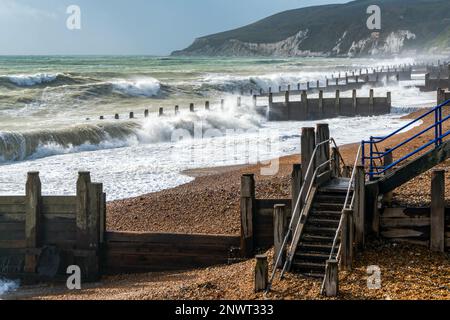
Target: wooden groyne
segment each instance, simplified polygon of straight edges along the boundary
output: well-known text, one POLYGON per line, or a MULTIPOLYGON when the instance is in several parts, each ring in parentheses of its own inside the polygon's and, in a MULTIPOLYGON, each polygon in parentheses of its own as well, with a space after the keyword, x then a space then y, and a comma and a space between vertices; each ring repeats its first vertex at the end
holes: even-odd
POLYGON ((325 79, 300 83, 272 88, 270 86, 267 92, 262 89, 258 92, 250 91, 250 95, 264 96, 268 97, 270 93, 275 97, 284 95, 287 90, 291 94, 299 94, 304 91, 308 93, 317 93, 320 91, 329 92, 333 92, 337 90, 344 91, 359 89, 366 85, 368 85, 373 88, 383 86, 388 83, 396 83, 400 81, 408 81, 412 79, 413 66, 409 67, 396 68, 392 69, 388 68, 366 69, 360 69, 358 73, 354 71, 350 72, 340 73, 335 77, 333 73, 330 78, 326 77, 325 79))
MULTIPOLYGON (((259 110, 266 113, 268 121, 295 121, 318 120, 343 116, 351 117, 358 116, 371 116, 391 113, 391 94, 389 91, 386 97, 374 97, 374 89, 370 89, 369 97, 357 97, 357 90, 353 90, 351 98, 341 98, 339 89, 335 93, 335 97, 331 98, 324 98, 324 91, 319 91, 319 98, 309 98, 306 91, 302 91, 300 101, 295 101, 291 100, 290 92, 285 92, 285 101, 277 103, 273 101, 273 95, 269 93, 269 102, 267 108, 259 107, 259 110)), ((257 96, 254 96, 254 104, 257 105, 257 96)))
POLYGON ((84 281, 96 281, 100 273, 100 251, 104 242, 106 202, 102 184, 92 183, 89 173, 85 172, 80 173, 77 183, 77 193, 73 196, 43 196, 41 192, 41 181, 37 172, 29 172, 26 184, 26 196, 0 196, 0 274, 32 280, 39 279, 54 279, 66 274, 67 267, 71 265, 79 265, 84 281))

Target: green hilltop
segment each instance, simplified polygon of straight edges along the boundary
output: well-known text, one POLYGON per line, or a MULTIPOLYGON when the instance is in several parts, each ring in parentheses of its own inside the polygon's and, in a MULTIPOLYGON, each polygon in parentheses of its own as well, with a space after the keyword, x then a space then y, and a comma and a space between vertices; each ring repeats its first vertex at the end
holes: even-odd
POLYGON ((348 56, 375 55, 388 55, 415 50, 422 51, 433 51, 445 50, 450 47, 450 0, 358 0, 344 4, 336 4, 310 7, 282 12, 243 27, 237 29, 199 38, 190 46, 183 50, 174 52, 173 55, 223 56, 348 56), (382 19, 381 30, 369 30, 366 26, 366 22, 369 16, 366 12, 369 5, 378 5, 381 9, 382 19))

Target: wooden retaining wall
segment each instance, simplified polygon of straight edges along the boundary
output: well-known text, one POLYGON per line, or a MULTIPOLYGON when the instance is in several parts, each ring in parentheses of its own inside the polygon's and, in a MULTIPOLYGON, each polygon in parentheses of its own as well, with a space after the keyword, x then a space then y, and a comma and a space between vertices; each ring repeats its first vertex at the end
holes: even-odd
POLYGON ((421 91, 429 92, 430 91, 435 91, 441 88, 450 89, 450 77, 448 76, 444 77, 432 78, 430 74, 429 73, 425 75, 425 85, 424 87, 420 87, 421 91))
POLYGON ((41 184, 38 172, 30 172, 27 179, 25 196, 6 196, 0 197, 0 274, 19 276, 29 278, 52 278, 65 274, 68 266, 76 264, 80 267, 85 279, 94 280, 99 276, 99 253, 103 240, 103 233, 105 229, 105 195, 102 189, 102 184, 91 183, 89 173, 85 172, 79 174, 77 185, 77 196, 41 196, 41 184))
POLYGON ((258 199, 255 201, 254 222, 254 248, 258 250, 259 249, 267 249, 271 248, 274 244, 274 207, 277 205, 285 205, 286 207, 287 215, 286 216, 288 220, 287 223, 288 225, 291 215, 291 199, 258 199))
POLYGON ((104 254, 104 267, 105 273, 110 274, 135 273, 159 271, 185 270, 202 267, 224 264, 239 255, 240 236, 214 235, 182 234, 148 233, 132 233, 108 232, 106 235, 106 244, 104 254))
POLYGON ((319 92, 319 98, 308 98, 307 93, 303 92, 301 96, 301 101, 291 101, 289 93, 286 92, 284 102, 278 103, 273 102, 273 97, 269 94, 269 105, 266 110, 260 111, 267 113, 268 121, 295 121, 318 120, 342 116, 354 117, 355 116, 369 116, 387 114, 391 113, 391 93, 388 93, 386 97, 375 97, 372 89, 369 97, 357 97, 355 89, 351 98, 340 98, 340 91, 336 91, 335 98, 323 98, 323 92, 319 92))
MULTIPOLYGON (((386 208, 381 211, 380 220, 381 236, 392 241, 401 242, 405 242, 430 247, 430 237, 431 221, 430 216, 431 212, 431 208, 386 208)), ((446 250, 450 252, 450 208, 445 208, 445 240, 446 250)))

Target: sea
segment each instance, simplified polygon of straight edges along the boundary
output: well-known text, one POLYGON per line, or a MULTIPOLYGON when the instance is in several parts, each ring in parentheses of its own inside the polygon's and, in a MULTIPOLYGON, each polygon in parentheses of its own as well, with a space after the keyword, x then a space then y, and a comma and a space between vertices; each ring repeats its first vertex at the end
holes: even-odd
MULTIPOLYGON (((182 173, 189 169, 263 162, 269 164, 267 160, 300 152, 300 128, 314 126, 317 122, 267 122, 264 115, 255 110, 249 92, 290 85, 294 87, 300 82, 322 80, 340 71, 414 63, 414 58, 400 58, 387 60, 367 59, 301 58, 196 58, 137 56, 1 56, 0 61, 0 195, 24 195, 27 171, 40 171, 43 195, 74 195, 78 171, 90 171, 94 181, 103 183, 108 200, 124 199, 179 186, 194 179, 182 173), (242 105, 237 107, 237 97, 242 95, 242 105), (205 111, 205 100, 210 102, 210 111, 205 111), (164 116, 158 116, 158 108, 164 108, 164 116), (188 112, 192 102, 197 112, 188 112), (174 108, 177 104, 180 112, 175 115, 174 108), (145 109, 149 109, 149 117, 144 117, 145 109), (129 112, 134 112, 134 119, 129 119, 129 112), (224 109, 219 102, 224 99, 224 109), (115 119, 117 113, 121 119, 115 119)), ((388 91, 392 92, 393 113, 381 116, 327 119, 319 122, 329 123, 332 135, 339 145, 358 142, 372 135, 383 135, 406 124, 402 117, 413 110, 436 104, 436 93, 421 93, 418 87, 423 83, 423 75, 418 75, 416 80, 388 85, 375 89, 375 96, 385 96, 388 91)), ((358 96, 368 95, 369 87, 364 87, 358 91, 358 96)), ((267 100, 260 98, 258 104, 267 105, 267 100)), ((351 92, 342 92, 342 96, 351 96, 351 92)))

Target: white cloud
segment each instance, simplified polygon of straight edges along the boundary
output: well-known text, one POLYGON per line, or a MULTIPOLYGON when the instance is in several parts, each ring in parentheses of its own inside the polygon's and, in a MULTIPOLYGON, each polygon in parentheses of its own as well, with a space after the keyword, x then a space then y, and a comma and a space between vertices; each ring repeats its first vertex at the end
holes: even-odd
POLYGON ((57 14, 48 11, 33 7, 26 4, 21 3, 16 0, 0 0, 0 19, 12 20, 21 19, 29 19, 38 20, 55 19, 57 14))

